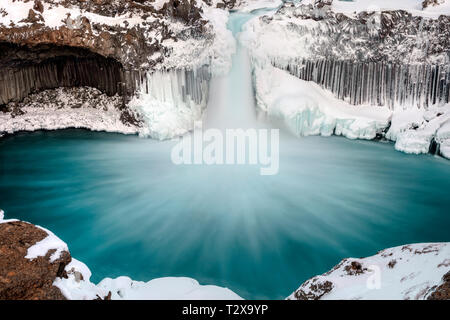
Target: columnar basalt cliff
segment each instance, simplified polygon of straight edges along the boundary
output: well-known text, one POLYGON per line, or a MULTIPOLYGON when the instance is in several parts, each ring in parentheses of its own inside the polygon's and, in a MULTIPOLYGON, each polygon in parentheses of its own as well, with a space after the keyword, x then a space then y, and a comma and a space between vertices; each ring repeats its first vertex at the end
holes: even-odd
POLYGON ((213 285, 201 285, 194 279, 181 277, 177 278, 171 277, 154 279, 146 283, 132 280, 124 276, 115 279, 107 278, 96 285, 90 281, 91 273, 87 266, 81 262, 71 257, 68 247, 65 243, 50 231, 23 221, 9 220, 4 220, 4 212, 0 209, 0 300, 100 300, 153 299, 200 300, 205 299, 238 300, 243 299, 227 288, 218 287, 213 285))
POLYGON ((449 298, 450 255, 450 243, 425 243, 423 244, 411 244, 383 250, 371 257, 356 259, 352 258, 344 259, 331 270, 322 275, 311 278, 304 283, 291 295, 286 299, 293 300, 329 300, 352 299, 415 300, 444 300, 449 298))
MULTIPOLYGON (((217 11, 224 11, 218 14, 226 15, 225 11, 214 8, 220 4, 193 0, 133 1, 98 0, 94 1, 64 0, 8 0, 0 5, 0 106, 4 105, 3 110, 17 109, 17 104, 30 94, 62 87, 93 87, 110 96, 119 95, 123 97, 122 109, 127 113, 122 119, 129 119, 128 123, 143 123, 131 117, 127 110, 129 101, 150 94, 154 98, 160 98, 162 103, 167 102, 167 95, 162 96, 157 92, 149 92, 148 84, 166 72, 174 72, 177 76, 164 79, 175 82, 166 84, 176 90, 171 94, 180 96, 183 103, 190 106, 195 102, 200 110, 205 108, 211 70, 226 70, 232 51, 220 37, 220 33, 226 30, 225 25, 207 19, 210 15, 217 16, 217 11)), ((18 129, 0 125, 0 132, 12 132, 18 129)), ((39 127, 34 119, 27 119, 35 123, 29 128, 20 127, 21 131, 39 127)), ((132 104, 141 109, 136 101, 132 104)), ((153 85, 153 90, 162 91, 153 85)), ((197 117, 199 112, 193 112, 197 117)))
POLYGON ((313 81, 332 92, 339 98, 355 105, 365 104, 382 106, 386 105, 392 108, 396 105, 426 107, 433 104, 450 102, 450 16, 440 16, 435 19, 416 16, 409 12, 401 10, 391 11, 363 11, 353 15, 334 12, 331 7, 332 1, 316 1, 315 4, 299 4, 285 3, 273 17, 261 17, 258 27, 263 38, 282 29, 289 35, 285 38, 293 41, 283 53, 274 48, 266 53, 274 66, 288 71, 293 75, 303 80, 313 81))

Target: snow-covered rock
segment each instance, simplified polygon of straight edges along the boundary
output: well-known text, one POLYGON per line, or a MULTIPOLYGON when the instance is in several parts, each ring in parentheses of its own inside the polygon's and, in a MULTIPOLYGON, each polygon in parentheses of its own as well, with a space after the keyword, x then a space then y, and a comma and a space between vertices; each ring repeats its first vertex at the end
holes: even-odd
POLYGON ((61 88, 43 91, 39 93, 31 95, 19 103, 11 103, 7 105, 0 114, 0 133, 13 133, 19 131, 52 130, 70 128, 82 128, 97 131, 117 132, 127 134, 136 134, 139 130, 139 122, 135 119, 139 115, 134 115, 127 110, 122 110, 122 98, 117 95, 110 97, 94 88, 85 87, 81 88, 61 88))
POLYGON ((258 106, 270 116, 281 120, 296 134, 300 136, 317 135, 329 136, 333 134, 340 135, 353 139, 373 139, 385 129, 389 124, 391 112, 388 108, 374 108, 370 106, 354 106, 335 98, 332 94, 321 89, 317 84, 298 79, 287 72, 271 66, 267 65, 261 68, 257 66, 254 71, 256 95, 258 106))
POLYGON ((102 299, 123 300, 131 299, 136 300, 161 300, 165 299, 182 300, 230 300, 243 299, 229 289, 211 285, 201 285, 194 279, 183 277, 171 277, 154 279, 148 282, 135 281, 127 277, 119 277, 115 279, 107 278, 96 285, 90 281, 91 272, 86 265, 70 256, 67 244, 50 231, 44 228, 12 219, 4 220, 4 212, 0 209, 0 240, 10 248, 18 247, 16 249, 5 253, 9 255, 0 261, 0 275, 6 282, 0 282, 0 299, 55 299, 84 300, 102 299), (23 251, 27 252, 24 257, 23 251))
POLYGON ((396 141, 395 148, 400 151, 417 154, 424 153, 428 153, 433 139, 440 145, 442 145, 441 155, 448 158, 445 147, 450 139, 449 129, 450 115, 450 103, 442 106, 437 105, 431 107, 427 110, 414 108, 408 109, 398 109, 394 111, 391 127, 387 133, 387 138, 391 140, 396 141))
POLYGON ((250 20, 244 27, 240 40, 247 47, 252 58, 258 104, 272 116, 283 119, 294 132, 300 135, 320 134, 324 135, 341 134, 350 138, 360 138, 371 139, 389 129, 386 138, 396 142, 396 149, 408 153, 426 153, 437 148, 443 157, 448 157, 448 108, 450 88, 450 63, 449 58, 450 14, 443 0, 436 6, 422 8, 422 2, 417 0, 391 1, 378 1, 375 7, 372 1, 358 0, 349 2, 305 0, 299 3, 284 3, 278 11, 250 20), (281 68, 295 77, 280 73, 281 68), (390 117, 388 109, 392 110, 392 123, 390 117))
POLYGON ((423 243, 406 245, 383 250, 371 257, 357 259, 353 258, 345 259, 327 273, 313 278, 304 283, 291 295, 287 299, 293 300, 318 299, 326 300, 357 299, 410 300, 427 299, 443 284, 444 276, 450 272, 450 243, 423 243))

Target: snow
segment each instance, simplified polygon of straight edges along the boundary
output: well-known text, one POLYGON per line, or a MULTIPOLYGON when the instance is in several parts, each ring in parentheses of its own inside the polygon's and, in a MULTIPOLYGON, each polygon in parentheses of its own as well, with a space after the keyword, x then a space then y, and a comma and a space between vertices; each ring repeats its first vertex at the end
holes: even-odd
POLYGON ((48 235, 47 237, 28 248, 27 254, 25 258, 32 260, 42 256, 45 257, 47 253, 51 250, 56 250, 50 257, 50 262, 53 262, 60 258, 61 253, 64 251, 68 252, 68 248, 66 243, 65 243, 57 237, 50 231, 39 226, 36 226, 46 232, 48 235))
POLYGON ((428 153, 432 139, 436 137, 437 142, 443 146, 441 153, 444 157, 449 158, 446 146, 450 140, 450 104, 440 106, 438 105, 431 106, 428 110, 415 108, 399 109, 394 110, 391 126, 386 135, 387 138, 393 141, 396 141, 395 148, 400 151, 413 154, 428 153))
POLYGON ((69 300, 91 300, 105 297, 108 293, 108 291, 101 289, 91 282, 90 283, 91 272, 87 266, 82 262, 72 258, 71 262, 64 268, 67 274, 67 278, 56 278, 53 285, 59 288, 62 294, 69 300))
MULTIPOLYGON (((83 16, 89 19, 90 23, 96 23, 110 25, 110 26, 117 25, 125 26, 125 20, 128 22, 130 27, 141 24, 144 20, 138 16, 134 16, 127 14, 114 17, 109 17, 89 12, 83 11, 79 8, 75 7, 67 8, 61 5, 50 4, 43 2, 44 10, 42 14, 45 25, 51 28, 58 28, 66 24, 65 22, 68 16, 72 19, 76 19, 83 16)), ((34 3, 33 1, 24 2, 17 0, 2 0, 0 7, 0 13, 2 10, 7 14, 3 16, 0 14, 0 24, 8 25, 12 22, 19 26, 27 25, 25 23, 19 22, 27 18, 30 9, 33 9, 34 3)))
MULTIPOLYGON (((176 68, 185 69, 195 69, 206 64, 211 65, 211 69, 219 74, 225 74, 231 66, 231 56, 236 48, 230 31, 225 27, 228 19, 228 11, 211 7, 203 2, 199 4, 203 9, 202 17, 210 22, 205 27, 204 37, 186 37, 186 33, 190 31, 190 27, 180 21, 167 19, 157 15, 150 15, 144 20, 139 14, 127 13, 110 17, 83 10, 75 6, 65 7, 58 2, 52 3, 44 2, 44 10, 42 14, 36 11, 35 13, 42 16, 44 25, 55 30, 65 26, 76 29, 82 27, 82 17, 87 18, 91 24, 97 24, 109 26, 118 26, 129 29, 138 26, 145 29, 145 34, 150 44, 160 44, 164 49, 158 54, 164 54, 163 63, 159 63, 153 68, 163 70, 176 68), (175 40, 171 38, 162 40, 165 25, 173 33, 175 40), (162 27, 152 28, 144 27, 144 21, 147 26, 155 22, 162 27)), ((29 22, 20 22, 28 17, 28 11, 33 9, 34 1, 25 2, 18 0, 6 0, 0 2, 0 24, 8 25, 12 22, 18 27, 29 26, 29 22)), ((158 0, 152 4, 157 9, 161 8, 168 0, 158 0)), ((92 32, 98 35, 97 29, 92 27, 92 32)), ((114 33, 117 31, 108 31, 114 33)))
POLYGON ((395 149, 402 152, 414 154, 428 153, 433 139, 440 145, 439 151, 442 156, 450 159, 450 104, 430 106, 428 109, 412 107, 397 107, 393 111, 386 107, 363 105, 355 106, 338 99, 330 92, 323 89, 315 83, 301 80, 280 69, 267 64, 260 65, 256 62, 254 69, 256 96, 259 107, 271 117, 282 120, 291 131, 299 136, 320 135, 324 136, 341 135, 351 139, 373 139, 387 129, 386 138, 395 142, 395 149))
MULTIPOLYGON (((360 0, 348 1, 334 0, 331 7, 332 10, 337 13, 342 13, 349 16, 362 11, 377 11, 375 12, 386 10, 403 10, 408 11, 415 16, 421 16, 435 18, 441 15, 450 15, 450 0, 438 0, 442 2, 437 6, 431 6, 422 10, 422 4, 423 0, 394 0, 396 1, 388 0, 360 0)), ((304 0, 301 4, 313 4, 316 0, 304 0)))
POLYGON ((169 0, 155 0, 150 4, 157 10, 163 9, 161 8, 163 7, 165 3, 169 2, 169 0))
POLYGON ((111 291, 113 300, 162 300, 166 299, 177 300, 238 300, 243 299, 229 289, 210 285, 201 286, 195 279, 181 277, 168 277, 155 279, 148 282, 134 281, 127 277, 119 277, 115 279, 106 278, 97 285, 104 290, 111 291))
POLYGON ((233 54, 236 52, 236 43, 231 31, 227 28, 227 24, 229 16, 228 12, 224 10, 203 6, 203 12, 202 17, 207 20, 213 27, 215 36, 214 41, 210 48, 206 51, 210 58, 210 66, 211 70, 215 76, 225 75, 231 68, 233 54))
POLYGON ((330 93, 320 88, 317 84, 301 80, 284 71, 267 64, 263 67, 256 66, 254 71, 257 101, 260 108, 267 112, 269 116, 280 119, 296 134, 300 136, 318 135, 329 136, 333 134, 342 135, 351 139, 373 139, 381 131, 388 126, 391 115, 391 111, 386 107, 354 106, 337 99, 330 93))
POLYGON ((20 21, 28 17, 29 10, 33 8, 34 2, 30 1, 29 2, 25 2, 14 0, 2 0, 0 3, 0 23, 7 26, 12 22, 18 25, 20 21))
POLYGON ((111 300, 219 300, 238 300, 243 299, 229 289, 211 285, 200 285, 196 280, 185 277, 169 277, 153 279, 147 282, 135 281, 128 277, 122 276, 115 279, 106 278, 96 285, 90 282, 91 273, 87 266, 76 259, 72 259, 72 261, 65 269, 68 275, 68 279, 62 278, 57 278, 53 284, 59 288, 66 298, 73 300, 88 300, 95 299, 99 297, 103 298, 111 292, 111 300))
POLYGON ((146 78, 140 85, 140 92, 129 102, 129 107, 134 110, 142 116, 144 123, 143 127, 139 131, 140 136, 149 137, 160 140, 169 139, 186 134, 194 128, 194 123, 202 118, 203 112, 206 107, 208 87, 208 80, 204 70, 201 69, 195 72, 191 71, 176 70, 168 71, 158 71, 146 74, 146 78))
POLYGON ((265 9, 273 9, 277 8, 281 5, 283 1, 281 0, 243 0, 237 7, 233 8, 236 10, 236 9, 241 12, 251 12, 251 11, 264 8, 265 9))
MULTIPOLYGON (((325 300, 358 299, 376 300, 380 299, 387 300, 408 300, 425 299, 433 287, 440 284, 443 276, 450 270, 450 243, 424 243, 396 247, 384 250, 373 256, 360 259, 350 258, 344 260, 334 269, 327 273, 309 280, 299 288, 307 293, 315 291, 311 284, 328 281, 333 284, 332 290, 324 295, 321 299, 325 300), (345 269, 353 262, 359 263, 364 271, 359 274, 351 274, 345 269)), ((287 299, 295 299, 294 293, 287 299)))
POLYGON ((68 279, 58 278, 54 283, 61 291, 65 297, 71 300, 88 300, 95 299, 99 297, 103 298, 111 292, 111 300, 240 300, 243 299, 229 289, 211 285, 201 285, 194 279, 183 277, 167 277, 154 279, 148 282, 134 281, 128 277, 122 276, 115 279, 106 278, 96 285, 90 282, 90 270, 82 263, 74 259, 66 268, 68 275, 68 279), (80 273, 84 279, 80 280, 80 273))
MULTIPOLYGON (((302 59, 309 60, 318 59, 314 54, 325 48, 331 37, 327 24, 309 19, 305 20, 295 17, 292 10, 285 13, 273 15, 271 22, 266 24, 261 18, 254 18, 244 25, 240 40, 248 49, 252 59, 258 105, 272 117, 281 118, 293 132, 300 136, 337 134, 350 138, 371 139, 388 128, 392 117, 392 123, 385 137, 396 142, 395 147, 398 151, 417 154, 429 152, 431 142, 434 138, 440 145, 440 154, 448 158, 449 154, 450 139, 446 135, 449 131, 448 118, 450 114, 448 107, 437 104, 429 107, 429 111, 415 106, 407 100, 404 104, 392 102, 392 112, 385 107, 363 105, 353 106, 346 102, 336 99, 332 93, 311 82, 302 81, 280 70, 292 70, 301 63, 302 59), (440 133, 440 138, 436 137, 440 133)), ((354 11, 364 10, 373 5, 375 1, 366 1, 344 2, 334 0, 332 10, 349 14, 354 11)), ((396 2, 386 1, 377 1, 380 9, 404 9, 413 10, 417 6, 422 7, 421 1, 405 1, 396 2)), ((346 49, 349 60, 358 59, 350 44, 346 49)), ((306 4, 315 2, 307 0, 301 3, 306 4)), ((436 6, 425 10, 436 10, 436 6)), ((443 8, 448 2, 439 6, 443 8)))
POLYGON ((440 145, 440 154, 444 157, 450 159, 450 120, 446 120, 438 130, 436 135, 436 139, 437 141, 440 145))
POLYGON ((89 93, 94 92, 101 96, 98 104, 92 104, 88 101, 82 102, 77 93, 80 89, 73 89, 59 88, 54 90, 44 91, 30 97, 30 103, 21 108, 24 114, 12 116, 11 113, 0 113, 0 132, 12 133, 20 131, 52 130, 68 128, 83 128, 95 131, 117 132, 127 134, 137 134, 138 128, 130 125, 126 125, 120 120, 121 112, 116 108, 121 101, 119 96, 109 97, 92 88, 84 88, 83 90, 89 93), (55 97, 51 101, 46 100, 42 103, 38 102, 50 92, 55 92, 55 97))
MULTIPOLYGON (((252 19, 243 26, 243 31, 240 35, 239 39, 243 45, 247 47, 252 57, 260 61, 270 61, 276 58, 279 64, 283 62, 287 64, 294 59, 309 58, 309 49, 310 43, 313 43, 312 32, 303 32, 300 37, 295 28, 289 28, 290 18, 284 18, 276 23, 265 24, 258 19, 252 19)), ((311 20, 310 21, 296 20, 295 23, 299 24, 312 31, 321 25, 319 22, 311 20)), ((315 41, 321 40, 316 38, 315 41)), ((316 37, 320 37, 319 33, 316 37)))
POLYGON ((209 21, 205 26, 205 37, 186 37, 186 26, 182 23, 178 21, 170 21, 168 24, 169 29, 178 40, 176 41, 172 38, 164 40, 163 44, 169 54, 164 57, 164 63, 156 65, 155 69, 159 70, 182 69, 194 70, 206 65, 210 66, 210 72, 216 76, 224 75, 230 70, 231 66, 232 56, 236 49, 235 41, 230 30, 226 29, 229 15, 228 11, 209 6, 202 2, 202 19, 209 21))
MULTIPOLYGON (((196 280, 185 277, 167 277, 154 279, 148 282, 135 281, 127 277, 122 276, 115 279, 106 278, 96 285, 90 281, 92 273, 86 265, 76 259, 72 258, 71 262, 65 267, 67 278, 56 278, 53 284, 60 289, 63 295, 70 300, 91 300, 99 298, 103 298, 111 292, 111 300, 163 300, 167 299, 178 300, 241 300, 242 298, 229 289, 211 285, 200 285, 196 280)), ((47 233, 47 237, 28 248, 26 259, 35 259, 38 257, 45 256, 51 250, 56 250, 50 257, 50 262, 55 262, 63 251, 69 252, 67 244, 60 239, 52 232, 39 226, 36 226, 47 233)), ((4 220, 4 211, 0 209, 0 224, 10 222, 19 221, 14 219, 4 220)))
POLYGON ((5 212, 4 211, 0 209, 0 224, 5 223, 11 222, 18 221, 17 219, 4 219, 5 212))
MULTIPOLYGON (((27 254, 24 258, 32 260, 42 256, 46 256, 47 252, 51 250, 55 250, 50 257, 50 262, 56 261, 60 256, 63 251, 68 251, 67 244, 60 239, 50 231, 46 229, 39 226, 35 226, 45 232, 46 232, 48 236, 42 240, 29 247, 27 251, 27 254)), ((4 219, 4 211, 0 209, 0 224, 19 221, 15 219, 4 219)))

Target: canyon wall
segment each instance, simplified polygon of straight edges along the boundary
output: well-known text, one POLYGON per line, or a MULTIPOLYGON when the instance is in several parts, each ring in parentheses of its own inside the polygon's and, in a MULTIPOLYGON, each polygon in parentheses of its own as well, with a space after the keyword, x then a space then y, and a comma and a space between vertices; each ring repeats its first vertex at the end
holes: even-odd
POLYGON ((246 42, 256 60, 267 59, 274 66, 286 71, 302 80, 311 81, 334 93, 336 97, 355 105, 369 104, 368 105, 388 106, 393 110, 395 106, 426 107, 439 103, 448 103, 450 87, 450 15, 428 15, 416 10, 412 12, 401 10, 362 11, 349 13, 335 12, 332 1, 305 1, 299 4, 286 3, 273 15, 267 15, 251 22, 246 28, 246 42))
POLYGON ((417 64, 413 65, 379 62, 359 62, 339 60, 303 60, 286 64, 280 64, 275 60, 271 61, 274 66, 287 71, 291 74, 303 80, 312 81, 335 94, 337 98, 344 100, 354 105, 368 104, 381 106, 388 105, 392 110, 396 106, 406 106, 426 107, 439 103, 449 103, 450 91, 450 65, 417 64))

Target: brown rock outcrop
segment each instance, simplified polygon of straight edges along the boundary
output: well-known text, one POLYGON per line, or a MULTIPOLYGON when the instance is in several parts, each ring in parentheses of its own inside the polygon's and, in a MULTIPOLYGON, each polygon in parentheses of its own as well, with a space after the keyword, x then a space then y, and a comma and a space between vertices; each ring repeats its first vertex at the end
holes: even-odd
POLYGON ((45 257, 39 257, 32 260, 25 258, 28 248, 47 237, 47 233, 43 230, 31 224, 25 222, 16 221, 0 224, 0 299, 5 300, 45 300, 52 299, 61 300, 65 298, 57 287, 53 286, 54 280, 58 277, 65 277, 64 267, 72 260, 69 252, 64 251, 54 262, 50 262, 50 257, 54 251, 50 250, 45 257))
POLYGON ((55 83, 71 74, 69 86, 93 86, 110 95, 118 93, 129 95, 134 92, 134 87, 139 76, 137 70, 150 70, 163 63, 173 50, 172 44, 185 38, 206 38, 205 22, 201 17, 201 6, 194 0, 172 0, 166 3, 160 8, 155 8, 152 1, 71 0, 57 1, 51 0, 21 0, 22 3, 31 3, 27 17, 19 21, 8 20, 9 8, 0 13, 6 17, 0 25, 0 105, 15 101, 20 101, 30 93, 67 85, 55 83), (102 83, 97 85, 97 80, 88 79, 82 70, 71 70, 69 59, 75 59, 84 62, 98 62, 98 67, 92 70, 91 75, 107 73, 102 83), (73 9, 79 9, 80 14, 75 16, 73 9), (177 23, 176 31, 171 27, 177 23), (104 68, 105 64, 113 68, 104 68), (40 68, 39 72, 33 69, 40 68), (48 11, 58 8, 52 12, 48 11))
POLYGON ((19 25, 13 24, 6 26, 0 24, 0 42, 14 43, 23 46, 33 47, 39 45, 67 46, 86 49, 106 57, 113 58, 126 66, 138 68, 141 63, 155 63, 159 61, 148 61, 148 57, 155 52, 162 50, 161 42, 174 36, 169 29, 167 20, 180 20, 192 32, 200 33, 205 22, 201 20, 201 8, 196 5, 196 1, 180 0, 172 0, 166 3, 160 10, 156 10, 147 0, 142 3, 129 0, 119 1, 100 0, 90 1, 67 0, 56 4, 51 0, 38 0, 30 11, 27 19, 23 20, 19 25), (46 25, 42 15, 44 8, 42 1, 52 8, 57 6, 70 7, 78 7, 83 15, 77 17, 68 15, 57 28, 46 25), (83 13, 93 13, 104 17, 125 16, 131 19, 138 17, 142 19, 141 23, 130 25, 128 21, 118 24, 97 23, 89 20, 83 13), (152 38, 148 33, 153 30, 159 30, 158 39, 152 38))
POLYGON ((443 283, 439 286, 433 290, 433 292, 429 295, 427 299, 430 300, 450 300, 450 271, 444 275, 442 279, 443 283))

